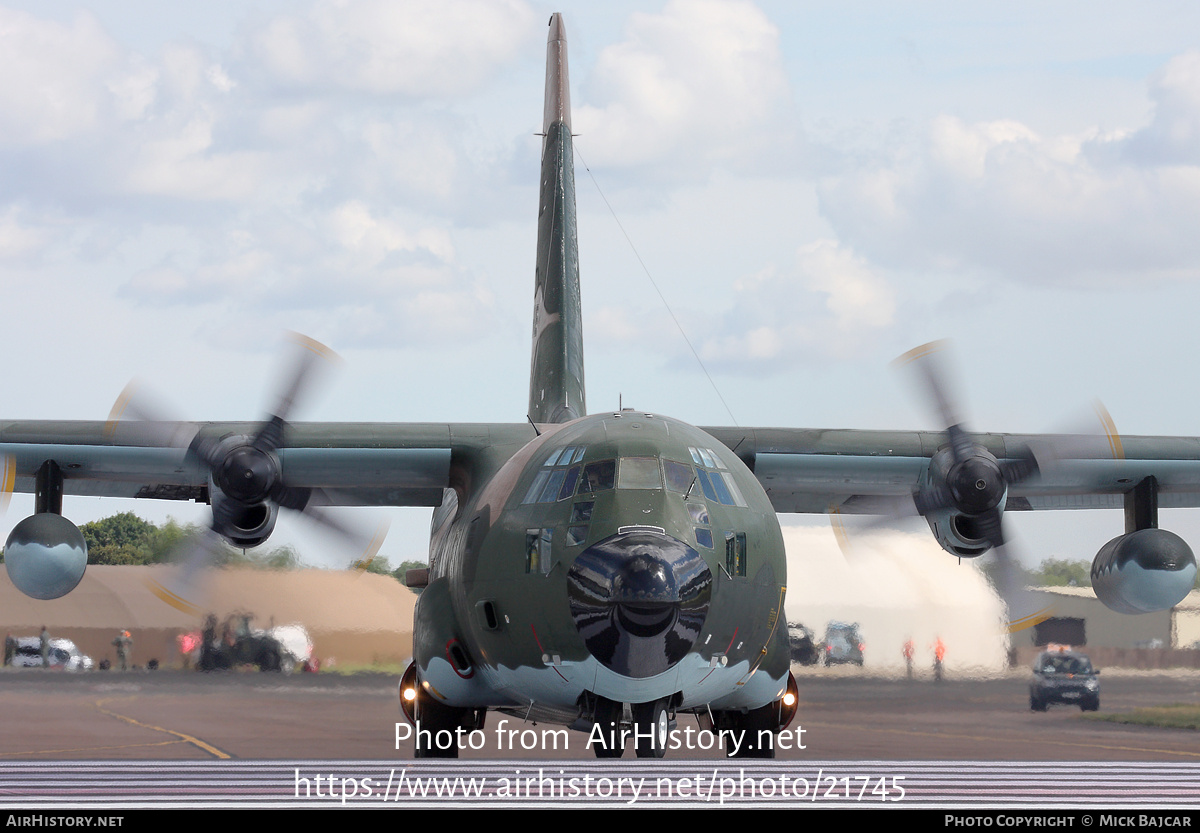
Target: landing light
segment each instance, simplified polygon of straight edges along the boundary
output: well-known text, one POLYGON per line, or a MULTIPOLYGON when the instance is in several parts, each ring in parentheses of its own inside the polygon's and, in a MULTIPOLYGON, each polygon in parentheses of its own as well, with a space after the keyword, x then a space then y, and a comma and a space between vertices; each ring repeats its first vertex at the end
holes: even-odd
POLYGON ((415 688, 410 687, 406 687, 403 691, 402 696, 407 701, 411 701, 415 700, 416 696, 416 692, 415 688))
POLYGON ((791 691, 786 692, 783 698, 783 703, 785 707, 790 707, 794 705, 796 701, 796 697, 791 691))

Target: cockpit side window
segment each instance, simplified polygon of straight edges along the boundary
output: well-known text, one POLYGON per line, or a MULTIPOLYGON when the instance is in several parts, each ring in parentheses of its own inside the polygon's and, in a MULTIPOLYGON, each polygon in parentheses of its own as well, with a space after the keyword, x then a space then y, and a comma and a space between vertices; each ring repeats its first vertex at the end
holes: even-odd
POLYGON ((691 486, 695 476, 691 466, 664 459, 663 465, 666 481, 666 486, 668 490, 685 494, 691 486))
POLYGON ((691 447, 689 451, 697 466, 697 476, 704 494, 709 500, 728 506, 746 507, 747 503, 736 483, 733 473, 727 470, 725 465, 712 449, 691 447), (710 471, 705 469, 719 469, 710 471))
POLYGON ((558 494, 558 500, 564 500, 574 494, 576 484, 578 480, 581 468, 579 465, 573 465, 567 472, 558 494))
POLYGON ((553 502, 571 497, 579 480, 581 468, 579 464, 586 450, 586 446, 580 445, 553 450, 536 475, 522 502, 524 504, 553 502))

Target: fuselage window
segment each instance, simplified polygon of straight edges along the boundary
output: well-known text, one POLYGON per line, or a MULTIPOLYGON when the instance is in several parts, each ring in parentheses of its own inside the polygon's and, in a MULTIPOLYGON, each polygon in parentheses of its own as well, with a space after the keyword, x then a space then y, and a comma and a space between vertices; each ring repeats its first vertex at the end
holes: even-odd
POLYGON ((745 533, 726 532, 725 536, 726 550, 726 572, 732 577, 745 577, 747 573, 747 541, 745 533))
POLYGON ((709 549, 713 549, 713 538, 711 529, 698 527, 695 530, 695 534, 698 545, 709 549))
POLYGON ((560 450, 553 452, 544 464, 546 466, 565 466, 582 459, 587 446, 569 446, 560 450))
POLYGON ((618 489, 659 489, 663 488, 662 475, 658 459, 653 457, 631 457, 621 459, 617 485, 618 489))
POLYGON ((690 488, 695 477, 693 470, 690 466, 672 461, 664 460, 663 465, 667 489, 674 492, 685 493, 690 488))
POLYGON ((614 488, 616 469, 616 460, 603 460, 587 464, 584 468, 583 481, 580 487, 580 492, 594 492, 614 488))
POLYGON ((560 491, 566 475, 566 470, 562 469, 556 469, 551 471, 550 476, 537 502, 551 502, 555 500, 560 491))
POLYGON ((738 486, 735 479, 731 473, 722 473, 721 475, 731 495, 735 505, 746 508, 747 504, 738 486))
POLYGON ((543 470, 538 472, 525 497, 522 502, 527 504, 537 502, 552 472, 543 470))
POLYGON ((548 528, 540 529, 527 529, 526 544, 526 557, 525 572, 546 574, 550 572, 551 564, 553 530, 548 528))
POLYGON ((563 500, 570 497, 574 494, 576 484, 578 480, 581 468, 579 465, 574 465, 567 471, 558 494, 558 500, 563 500))
POLYGON ((729 506, 734 505, 733 498, 726 484, 725 479, 721 472, 712 472, 710 475, 711 482, 721 504, 729 506))
POLYGON ((580 501, 573 505, 569 523, 575 524, 580 523, 589 523, 591 519, 594 506, 594 501, 580 501))
POLYGON ((725 469, 720 460, 710 449, 689 447, 689 451, 697 465, 696 476, 704 495, 711 501, 730 506, 746 507, 747 504, 732 474, 727 471, 708 471, 704 469, 725 469))
POLYGON ((552 452, 536 475, 522 502, 526 504, 535 503, 546 503, 569 498, 573 495, 580 476, 581 466, 577 464, 582 458, 587 446, 569 446, 552 452))
POLYGON ((707 472, 702 469, 697 469, 697 476, 700 482, 701 487, 704 494, 708 499, 714 502, 720 502, 714 489, 707 472))
POLYGON ((688 503, 687 507, 691 518, 694 523, 706 525, 710 524, 708 509, 704 504, 696 503, 688 503))
POLYGON ((567 534, 567 541, 569 546, 575 546, 583 544, 586 539, 594 506, 594 501, 578 501, 572 507, 567 534))

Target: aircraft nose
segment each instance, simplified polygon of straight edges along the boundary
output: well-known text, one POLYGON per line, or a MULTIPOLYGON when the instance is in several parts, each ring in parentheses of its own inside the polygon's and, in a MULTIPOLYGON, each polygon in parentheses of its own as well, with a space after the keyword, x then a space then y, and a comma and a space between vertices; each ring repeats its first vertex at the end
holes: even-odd
POLYGON ((576 558, 567 576, 571 615, 592 656, 616 673, 633 678, 646 678, 670 669, 686 655, 698 637, 706 618, 711 596, 712 575, 700 554, 688 545, 659 531, 641 529, 618 533, 588 548, 576 558))

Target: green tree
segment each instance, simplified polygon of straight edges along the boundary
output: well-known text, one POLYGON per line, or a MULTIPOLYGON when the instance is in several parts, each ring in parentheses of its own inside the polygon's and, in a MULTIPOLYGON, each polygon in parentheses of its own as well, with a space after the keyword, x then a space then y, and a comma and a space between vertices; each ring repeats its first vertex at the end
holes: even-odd
POLYGON ((80 529, 88 549, 88 563, 93 564, 120 564, 131 565, 152 563, 154 550, 153 544, 158 531, 156 526, 129 511, 83 525, 80 529))
MULTIPOLYGON (((391 573, 401 584, 406 584, 406 574, 409 569, 425 569, 429 566, 426 562, 420 561, 410 560, 402 562, 398 568, 391 573)), ((423 588, 410 588, 415 593, 419 594, 423 588)))
POLYGON ((361 560, 356 562, 352 565, 352 569, 357 569, 368 573, 384 575, 393 575, 393 571, 389 562, 385 556, 377 555, 369 561, 365 562, 361 560))
POLYGON ((1031 574, 1031 580, 1034 584, 1044 586, 1072 586, 1091 587, 1090 571, 1091 567, 1090 562, 1082 560, 1071 561, 1064 559, 1051 558, 1043 561, 1037 570, 1031 574))

